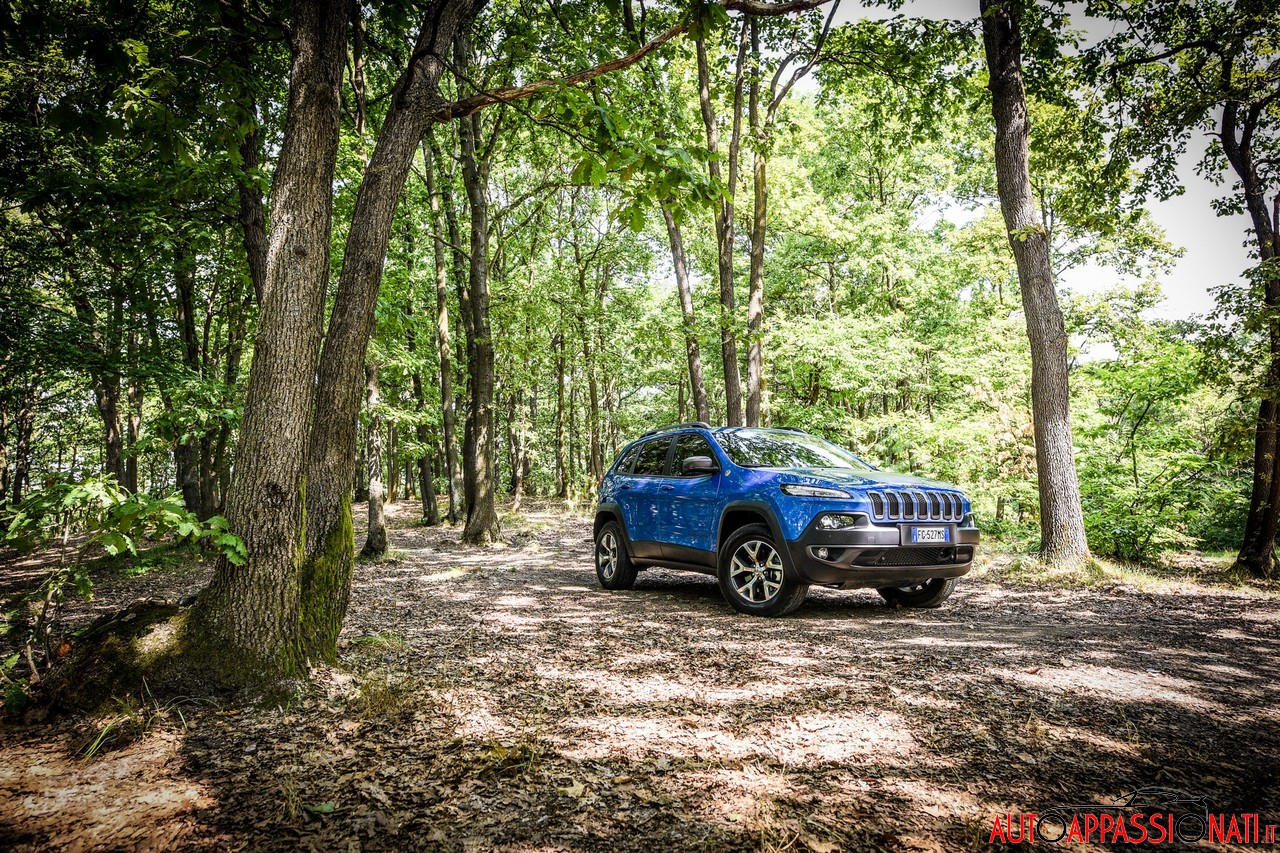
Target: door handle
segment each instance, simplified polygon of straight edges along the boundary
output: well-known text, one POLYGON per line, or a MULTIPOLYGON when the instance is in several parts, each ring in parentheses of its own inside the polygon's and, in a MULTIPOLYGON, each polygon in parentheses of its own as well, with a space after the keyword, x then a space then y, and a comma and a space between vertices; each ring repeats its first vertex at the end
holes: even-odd
POLYGON ((670 485, 665 485, 661 487, 661 491, 665 492, 669 492, 674 491, 674 486, 670 485))
POLYGON ((623 484, 619 486, 619 491, 628 491, 632 489, 632 486, 628 484, 623 484))

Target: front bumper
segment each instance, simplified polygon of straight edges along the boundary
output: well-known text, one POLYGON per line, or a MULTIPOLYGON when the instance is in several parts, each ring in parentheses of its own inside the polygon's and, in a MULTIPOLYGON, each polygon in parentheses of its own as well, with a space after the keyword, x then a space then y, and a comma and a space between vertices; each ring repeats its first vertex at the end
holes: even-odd
POLYGON ((802 582, 845 589, 902 586, 932 578, 959 577, 969 572, 980 537, 978 528, 961 526, 953 522, 919 522, 921 526, 949 528, 948 542, 922 545, 910 544, 909 529, 917 525, 912 523, 873 525, 832 531, 816 529, 816 518, 798 539, 786 543, 794 570, 802 582), (825 557, 817 556, 825 548, 825 557))

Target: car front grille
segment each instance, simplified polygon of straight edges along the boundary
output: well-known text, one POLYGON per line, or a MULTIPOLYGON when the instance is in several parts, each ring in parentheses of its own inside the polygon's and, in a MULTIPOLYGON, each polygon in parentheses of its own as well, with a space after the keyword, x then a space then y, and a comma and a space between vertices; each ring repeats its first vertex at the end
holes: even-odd
POLYGON ((954 492, 925 491, 912 489, 885 489, 869 491, 874 519, 882 521, 920 520, 925 521, 960 521, 963 514, 963 504, 961 495, 954 492))

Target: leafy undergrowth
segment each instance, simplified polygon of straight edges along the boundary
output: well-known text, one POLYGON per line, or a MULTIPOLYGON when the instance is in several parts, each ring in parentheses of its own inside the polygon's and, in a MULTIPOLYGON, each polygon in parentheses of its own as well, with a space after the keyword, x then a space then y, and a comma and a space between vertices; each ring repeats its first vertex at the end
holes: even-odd
MULTIPOLYGON (((0 846, 7 850, 100 849, 405 850, 982 850, 997 813, 1043 810, 1054 803, 1105 802, 1144 785, 1179 788, 1208 798, 1214 811, 1280 813, 1273 769, 1280 758, 1280 718, 1273 689, 1280 672, 1280 608, 1270 592, 1180 581, 1170 587, 1117 583, 1039 589, 999 559, 966 581, 942 610, 889 609, 874 593, 816 590, 792 618, 762 621, 732 614, 710 578, 660 570, 644 571, 634 592, 600 591, 590 566, 589 520, 538 504, 504 520, 509 544, 488 549, 460 547, 457 529, 415 527, 416 506, 393 507, 393 558, 360 564, 338 667, 319 671, 307 691, 272 709, 217 708, 181 700, 161 707, 134 697, 106 718, 0 728, 0 846)), ((100 609, 135 598, 130 582, 158 583, 155 574, 98 584, 100 609)), ((190 570, 171 577, 173 599, 191 591, 203 576, 190 570)))

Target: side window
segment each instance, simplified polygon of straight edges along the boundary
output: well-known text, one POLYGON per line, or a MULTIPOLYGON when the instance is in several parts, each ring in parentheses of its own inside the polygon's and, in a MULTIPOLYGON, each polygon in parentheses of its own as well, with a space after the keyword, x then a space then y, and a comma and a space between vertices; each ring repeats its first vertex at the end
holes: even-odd
POLYGON ((705 439, 697 433, 684 433, 676 437, 676 443, 674 463, 674 473, 678 476, 683 476, 683 463, 685 459, 695 456, 704 456, 716 461, 717 457, 705 439))
POLYGON ((635 467, 633 473, 638 476, 661 476, 665 473, 667 456, 670 445, 670 438, 654 439, 643 445, 636 460, 635 467))
POLYGON ((614 471, 618 473, 629 473, 632 465, 642 445, 636 445, 626 452, 624 456, 618 461, 614 467, 614 471))

